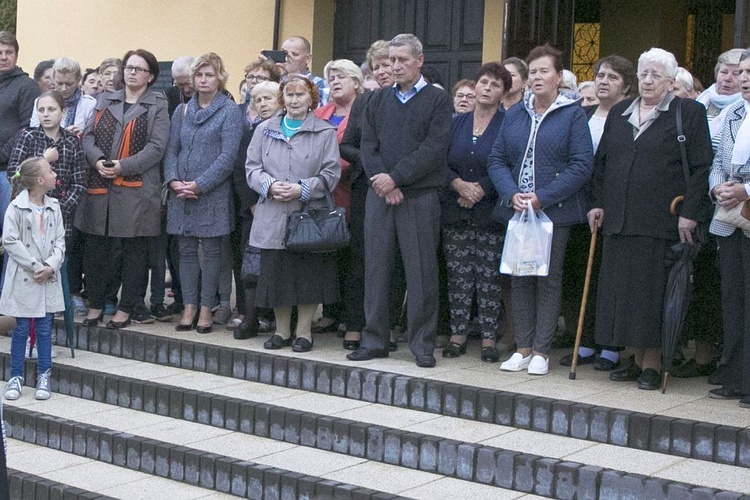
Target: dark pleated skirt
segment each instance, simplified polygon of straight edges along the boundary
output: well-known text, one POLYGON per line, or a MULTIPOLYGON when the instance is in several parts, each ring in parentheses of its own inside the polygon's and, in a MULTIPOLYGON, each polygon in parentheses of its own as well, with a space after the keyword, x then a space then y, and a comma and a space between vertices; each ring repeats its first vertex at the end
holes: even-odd
POLYGON ((295 253, 284 250, 275 250, 261 249, 261 266, 256 295, 256 306, 270 308, 281 306, 289 306, 305 304, 336 303, 340 297, 334 253, 295 253))
POLYGON ((662 344, 661 328, 665 288, 669 269, 665 264, 667 251, 670 245, 668 240, 639 236, 612 235, 603 237, 601 268, 598 283, 595 323, 596 340, 598 344, 622 347, 645 348, 659 348, 662 344))

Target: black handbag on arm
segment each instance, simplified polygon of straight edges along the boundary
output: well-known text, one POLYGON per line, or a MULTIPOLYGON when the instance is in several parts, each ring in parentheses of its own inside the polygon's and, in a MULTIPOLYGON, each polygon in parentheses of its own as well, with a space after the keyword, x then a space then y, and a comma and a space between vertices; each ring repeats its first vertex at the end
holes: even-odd
POLYGON ((302 252, 319 253, 332 252, 349 245, 350 235, 346 219, 345 209, 341 207, 335 207, 331 191, 325 179, 321 176, 317 176, 324 184, 327 206, 320 209, 309 209, 308 204, 304 202, 300 210, 292 212, 288 217, 285 238, 285 248, 292 252, 302 252))

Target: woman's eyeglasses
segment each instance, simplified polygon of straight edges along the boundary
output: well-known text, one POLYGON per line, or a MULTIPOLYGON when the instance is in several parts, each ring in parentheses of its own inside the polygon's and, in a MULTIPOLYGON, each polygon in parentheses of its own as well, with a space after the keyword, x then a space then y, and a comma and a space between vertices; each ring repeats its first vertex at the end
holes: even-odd
POLYGON ((140 75, 146 73, 150 72, 150 70, 145 68, 133 66, 125 66, 124 69, 125 73, 132 73, 134 72, 140 75))

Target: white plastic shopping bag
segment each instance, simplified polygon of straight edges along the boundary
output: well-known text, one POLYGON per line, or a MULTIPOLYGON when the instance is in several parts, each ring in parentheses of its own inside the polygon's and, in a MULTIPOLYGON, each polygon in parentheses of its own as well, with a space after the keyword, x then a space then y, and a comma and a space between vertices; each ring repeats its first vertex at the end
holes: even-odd
POLYGON ((505 238, 499 271, 500 273, 516 276, 547 276, 549 272, 549 266, 553 232, 553 224, 543 211, 535 211, 529 201, 527 208, 522 212, 518 213, 509 221, 505 238))

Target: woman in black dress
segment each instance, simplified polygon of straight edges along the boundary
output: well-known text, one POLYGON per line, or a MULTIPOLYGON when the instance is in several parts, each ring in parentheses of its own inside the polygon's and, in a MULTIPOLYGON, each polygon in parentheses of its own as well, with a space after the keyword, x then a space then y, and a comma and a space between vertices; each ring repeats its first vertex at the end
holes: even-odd
POLYGON ((670 246, 678 242, 692 243, 692 234, 698 222, 704 218, 707 204, 707 177, 712 158, 711 146, 705 109, 694 101, 677 98, 670 92, 678 64, 672 53, 654 47, 640 56, 637 73, 640 97, 623 101, 612 107, 607 119, 596 157, 594 181, 594 204, 588 215, 590 225, 600 224, 603 234, 603 249, 596 310, 596 342, 603 345, 635 348, 635 364, 609 374, 612 381, 638 381, 639 389, 656 390, 660 383, 662 313, 668 269, 665 262, 670 246), (688 159, 690 178, 686 185, 676 127, 676 110, 680 105, 688 159), (685 194, 679 215, 670 215, 670 204, 675 197, 685 194))

